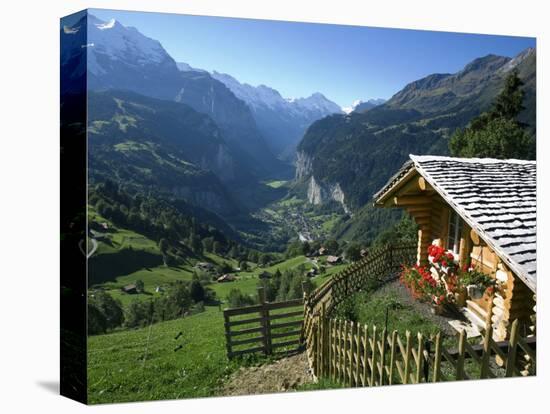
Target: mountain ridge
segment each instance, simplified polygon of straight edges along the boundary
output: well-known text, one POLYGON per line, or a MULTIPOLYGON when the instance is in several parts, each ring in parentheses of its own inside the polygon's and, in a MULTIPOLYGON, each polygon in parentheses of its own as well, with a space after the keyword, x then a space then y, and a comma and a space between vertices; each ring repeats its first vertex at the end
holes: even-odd
POLYGON ((341 108, 336 104, 328 99, 321 92, 314 92, 309 97, 295 98, 285 98, 275 89, 265 85, 254 86, 240 82, 234 77, 228 74, 214 71, 211 75, 224 84, 240 99, 247 103, 251 109, 257 124, 260 130, 266 138, 272 150, 281 157, 287 159, 291 158, 296 146, 310 124, 317 120, 333 113, 342 113, 341 108))
POLYGON ((308 129, 298 147, 295 181, 318 187, 316 194, 327 194, 325 200, 344 201, 347 208, 356 211, 367 203, 375 190, 390 176, 396 165, 401 165, 407 158, 409 153, 424 153, 444 155, 448 153, 448 140, 456 128, 464 127, 472 118, 488 108, 495 97, 501 90, 505 77, 510 70, 517 69, 525 84, 525 110, 520 116, 534 129, 536 50, 524 50, 514 58, 490 55, 473 60, 455 74, 432 74, 408 84, 385 103, 362 113, 353 112, 348 115, 334 115, 315 122, 308 129), (331 197, 331 189, 338 185, 342 192, 337 200, 331 197))

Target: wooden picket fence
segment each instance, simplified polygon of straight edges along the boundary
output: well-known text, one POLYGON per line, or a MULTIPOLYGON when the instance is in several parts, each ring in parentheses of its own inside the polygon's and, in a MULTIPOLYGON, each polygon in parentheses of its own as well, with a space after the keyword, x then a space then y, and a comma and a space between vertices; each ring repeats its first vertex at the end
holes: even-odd
POLYGON ((524 338, 519 335, 519 323, 516 319, 512 325, 510 341, 495 342, 490 334, 484 333, 482 344, 473 345, 468 342, 464 331, 457 337, 456 346, 450 344, 444 345, 440 334, 430 337, 425 337, 420 333, 414 335, 407 331, 403 337, 396 331, 389 333, 384 330, 377 330, 376 326, 370 326, 329 318, 321 318, 315 338, 315 373, 317 377, 329 378, 344 385, 353 387, 416 383, 518 376, 535 374, 536 356, 536 337, 524 338))
POLYGON ((263 288, 259 288, 259 296, 261 304, 224 310, 224 314, 227 355, 229 359, 246 354, 259 353, 266 355, 288 354, 300 350, 302 346, 303 304, 303 299, 299 299, 272 303, 263 301, 263 288))
POLYGON ((368 257, 335 277, 304 298, 304 339, 308 359, 315 378, 328 378, 347 386, 370 386, 499 377, 535 374, 536 370, 536 336, 520 337, 520 326, 517 320, 513 322, 509 341, 497 342, 492 339, 492 329, 486 330, 481 344, 470 344, 463 332, 455 338, 443 340, 440 334, 428 337, 406 331, 404 336, 396 331, 389 333, 376 327, 330 318, 330 312, 346 297, 372 284, 380 283, 395 276, 401 264, 411 264, 415 261, 416 246, 405 246, 397 247, 387 246, 370 253, 368 257))

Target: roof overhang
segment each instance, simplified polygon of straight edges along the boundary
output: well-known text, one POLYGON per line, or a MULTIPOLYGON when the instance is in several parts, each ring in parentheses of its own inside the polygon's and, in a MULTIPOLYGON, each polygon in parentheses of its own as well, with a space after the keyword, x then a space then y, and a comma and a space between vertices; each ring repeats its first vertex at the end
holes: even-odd
POLYGON ((381 207, 397 206, 389 202, 409 181, 413 177, 417 174, 423 177, 431 186, 435 191, 470 227, 476 231, 479 236, 516 275, 534 292, 536 292, 536 281, 525 272, 523 268, 508 257, 502 250, 494 239, 471 217, 450 198, 447 194, 427 172, 422 167, 419 163, 414 161, 419 157, 410 154, 411 159, 404 164, 396 174, 389 179, 385 186, 374 195, 374 206, 381 207))

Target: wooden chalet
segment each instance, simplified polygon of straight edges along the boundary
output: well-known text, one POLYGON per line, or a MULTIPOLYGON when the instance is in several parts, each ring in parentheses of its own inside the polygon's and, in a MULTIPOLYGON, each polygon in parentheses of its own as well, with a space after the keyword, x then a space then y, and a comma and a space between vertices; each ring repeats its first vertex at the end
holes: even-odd
POLYGON ((125 293, 130 294, 134 294, 138 293, 136 284, 129 284, 127 285, 122 287, 121 290, 125 293))
POLYGON ((491 324, 494 340, 505 340, 509 335, 511 321, 518 319, 522 324, 522 334, 529 334, 528 329, 534 330, 531 316, 535 313, 536 271, 536 161, 455 158, 439 156, 420 156, 410 155, 410 159, 402 167, 374 197, 375 206, 404 208, 418 224, 418 264, 430 266, 427 249, 430 244, 437 244, 453 254, 461 266, 471 261, 472 265, 498 281, 494 295, 484 294, 481 299, 467 299, 465 310, 471 320, 485 326, 491 324))
POLYGON ((217 278, 217 282, 220 283, 232 282, 238 279, 237 278, 235 275, 231 274, 223 274, 223 275, 217 278))

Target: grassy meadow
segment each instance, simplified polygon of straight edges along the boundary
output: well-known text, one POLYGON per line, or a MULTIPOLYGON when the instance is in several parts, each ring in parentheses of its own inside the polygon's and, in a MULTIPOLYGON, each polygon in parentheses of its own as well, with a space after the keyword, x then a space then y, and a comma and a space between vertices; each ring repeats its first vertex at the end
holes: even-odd
MULTIPOLYGON (((222 302, 221 306, 205 306, 205 311, 174 320, 156 323, 144 328, 126 330, 118 329, 110 333, 88 337, 88 374, 90 403, 104 403, 213 396, 219 394, 223 380, 240 366, 261 358, 256 356, 245 360, 228 361, 226 351, 222 309, 226 307, 224 303, 230 290, 236 288, 249 295, 256 295, 259 280, 258 275, 264 271, 275 273, 278 269, 282 272, 302 266, 307 270, 315 266, 306 256, 297 256, 263 268, 253 264, 248 271, 235 271, 237 281, 225 283, 212 283, 208 285, 222 302)), ((190 259, 180 266, 166 266, 160 263, 154 266, 148 266, 137 261, 132 268, 117 268, 116 261, 123 259, 120 254, 129 249, 137 255, 161 256, 157 243, 143 235, 117 227, 90 208, 90 218, 96 223, 107 223, 107 229, 98 239, 98 247, 93 256, 101 271, 109 271, 109 266, 121 271, 91 285, 90 290, 101 289, 106 291, 125 307, 133 300, 148 300, 163 293, 155 293, 156 286, 167 286, 175 281, 192 279, 195 264, 199 261, 207 261, 216 264, 228 263, 235 270, 238 266, 237 261, 206 252, 202 258, 190 259), (137 280, 144 282, 144 293, 126 294, 120 288, 137 280)), ((325 273, 312 279, 316 287, 328 279, 331 275, 342 269, 345 265, 327 266, 325 273)), ((317 265, 325 265, 324 258, 320 258, 317 265)))

